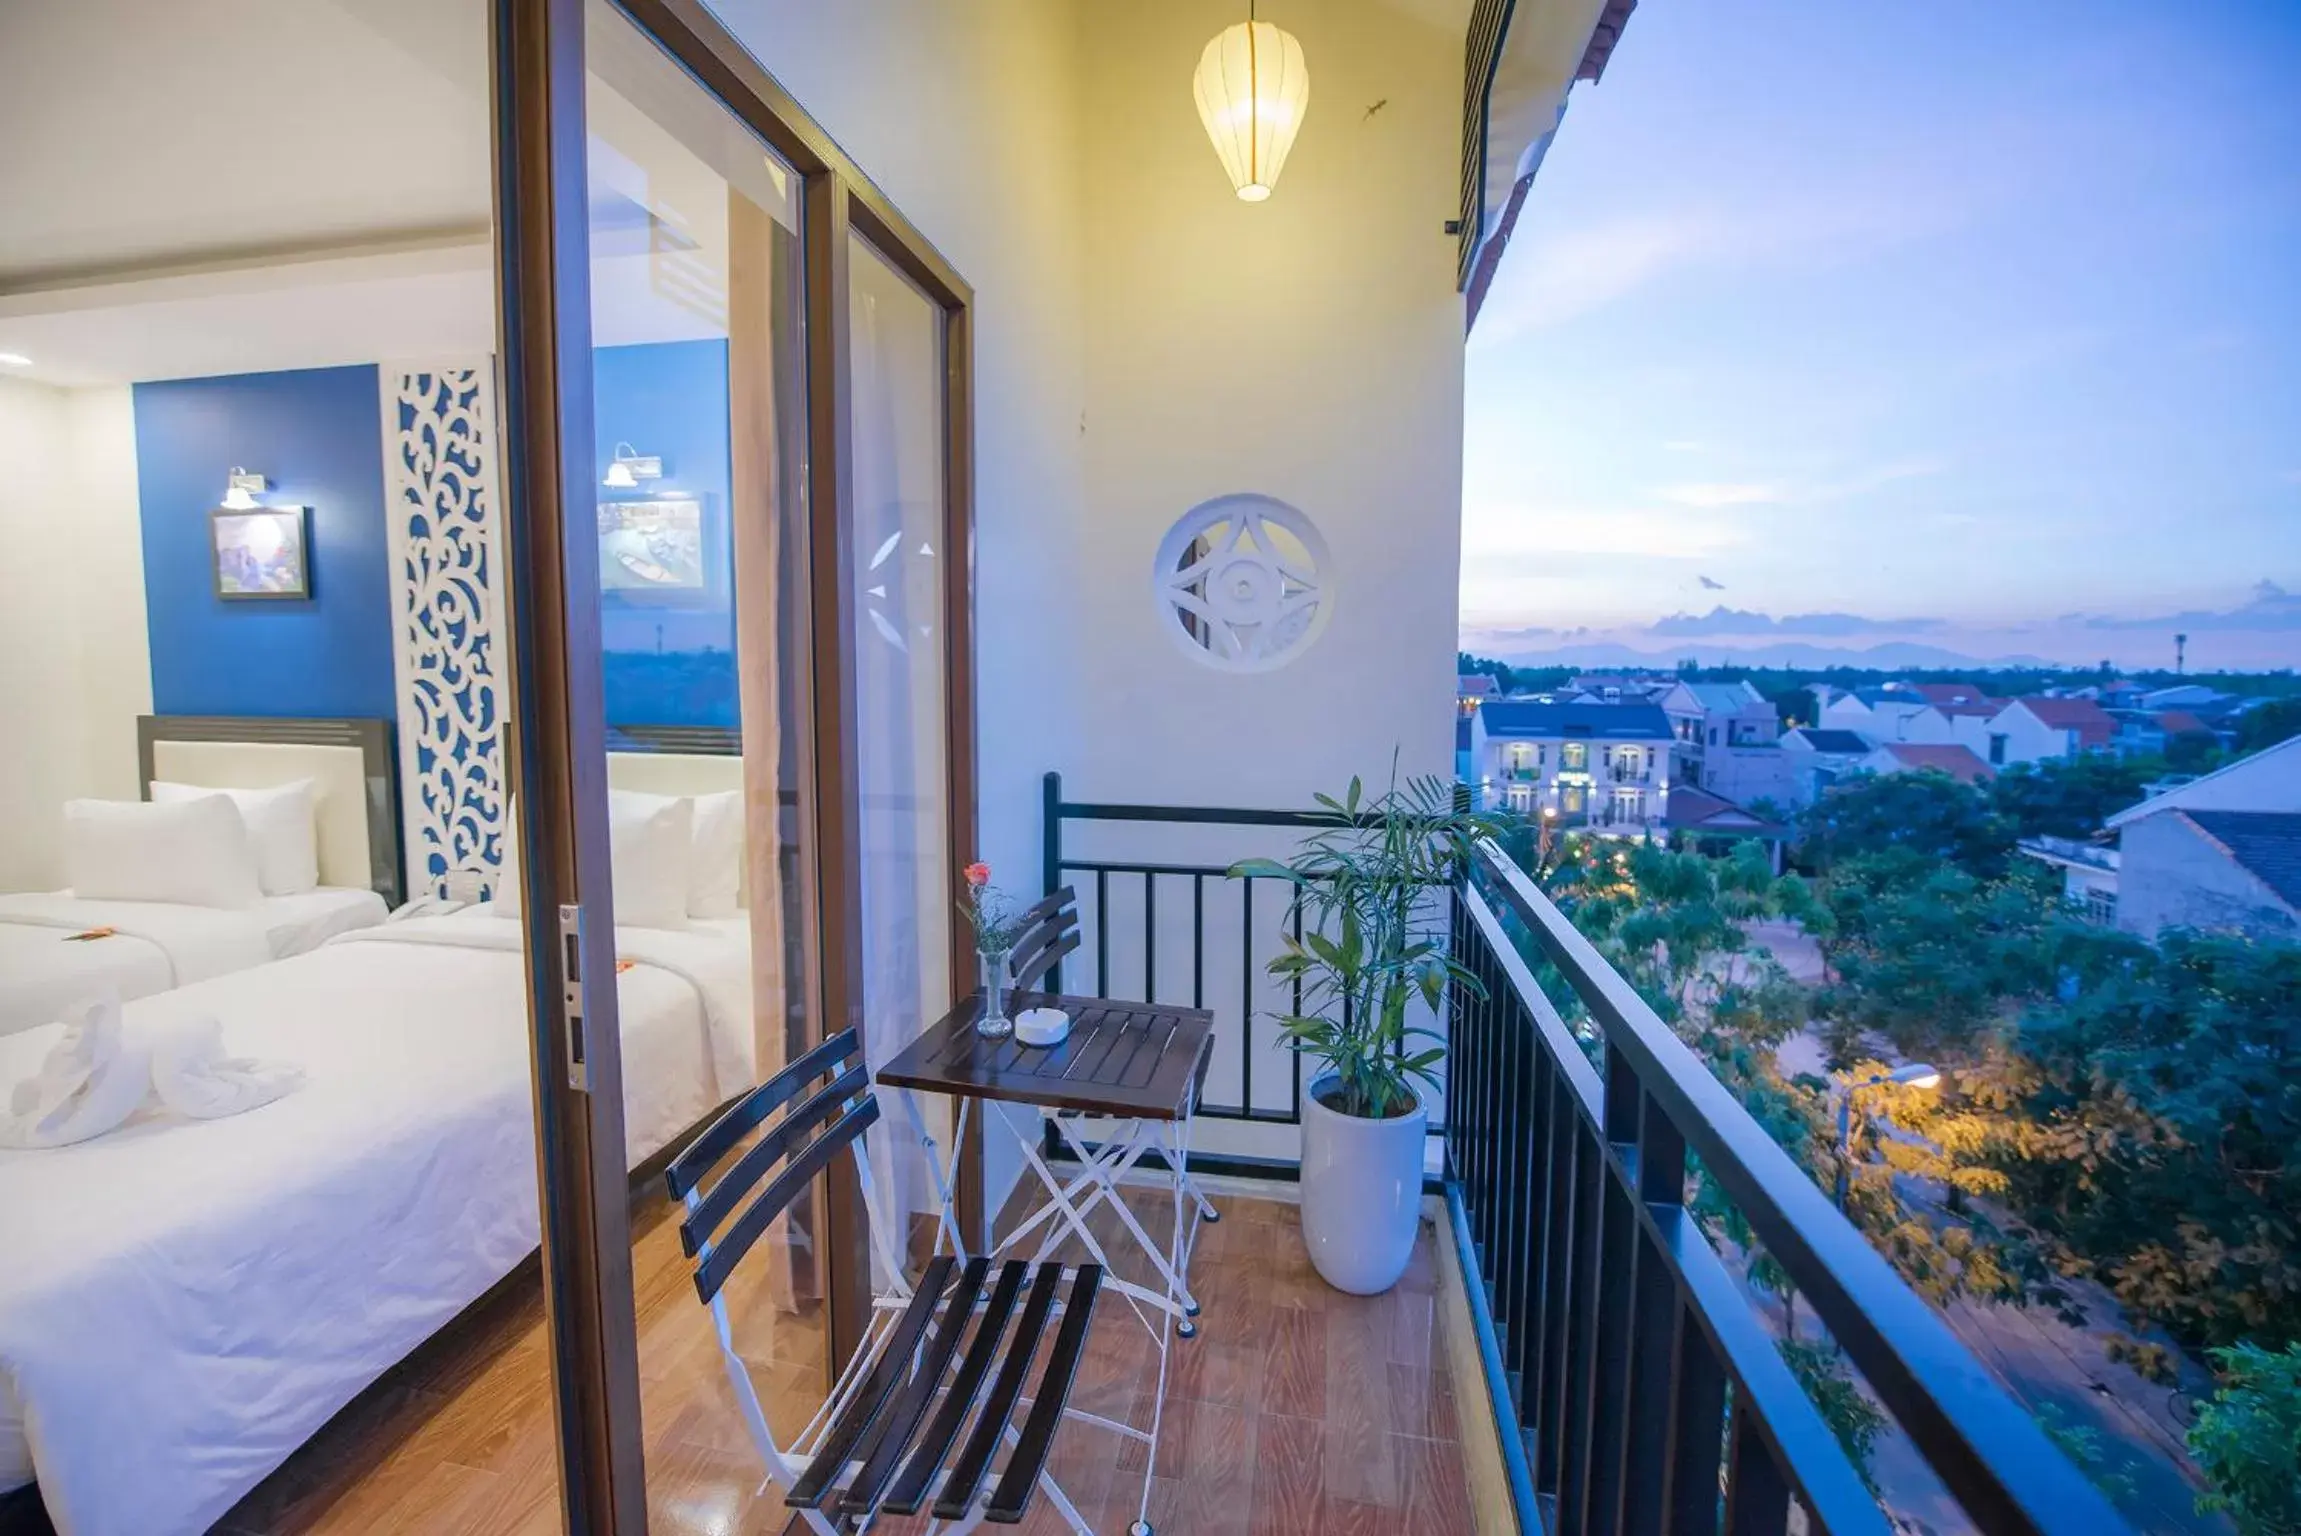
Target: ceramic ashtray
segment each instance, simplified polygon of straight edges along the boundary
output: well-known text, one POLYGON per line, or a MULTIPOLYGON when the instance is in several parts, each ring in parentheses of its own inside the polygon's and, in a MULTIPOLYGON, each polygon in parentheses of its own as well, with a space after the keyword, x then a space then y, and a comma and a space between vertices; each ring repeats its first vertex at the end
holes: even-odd
POLYGON ((1014 1038, 1018 1043, 1038 1047, 1054 1046, 1067 1038, 1071 1025, 1071 1018, 1059 1008, 1035 1007, 1023 1011, 1014 1019, 1014 1038))

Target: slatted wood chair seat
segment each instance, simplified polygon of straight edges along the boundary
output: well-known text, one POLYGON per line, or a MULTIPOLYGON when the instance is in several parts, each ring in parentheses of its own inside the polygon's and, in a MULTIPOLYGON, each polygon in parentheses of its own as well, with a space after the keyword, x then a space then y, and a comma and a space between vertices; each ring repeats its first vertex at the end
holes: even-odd
POLYGON ((713 1313, 727 1371, 750 1434, 774 1481, 811 1530, 826 1536, 881 1513, 911 1515, 930 1505, 937 1520, 1018 1524, 1044 1487, 1078 1531, 1086 1530, 1045 1472, 1085 1350, 1104 1276, 1100 1266, 934 1257, 919 1282, 883 1302, 863 1343, 814 1421, 788 1450, 776 1440, 734 1341, 723 1288, 733 1271, 814 1179, 842 1153, 853 1156, 882 1263, 892 1255, 862 1139, 881 1114, 853 1030, 818 1047, 734 1104, 669 1165, 665 1183, 688 1212, 679 1230, 700 1297, 713 1313), (707 1185, 704 1180, 724 1161, 727 1169, 707 1185), (1039 1362, 1050 1325, 1055 1337, 1039 1362))

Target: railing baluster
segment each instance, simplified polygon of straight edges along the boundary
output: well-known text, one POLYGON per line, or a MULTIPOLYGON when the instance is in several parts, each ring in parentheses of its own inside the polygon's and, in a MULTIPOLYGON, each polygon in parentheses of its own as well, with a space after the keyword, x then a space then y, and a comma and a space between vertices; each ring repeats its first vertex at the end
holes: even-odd
POLYGON ((1720 1479, 1725 1426, 1726 1375, 1688 1304, 1674 1308, 1672 1396, 1663 1504, 1670 1536, 1717 1536, 1720 1510, 1720 1479))
POLYGON ((1602 1202, 1609 1178, 1604 1165, 1605 1149, 1599 1128, 1577 1113, 1575 1141, 1575 1195, 1571 1244, 1572 1262, 1568 1308, 1560 1323, 1567 1362, 1557 1414, 1561 1435, 1556 1482, 1561 1527, 1578 1531, 1592 1426, 1588 1409, 1599 1295, 1599 1231, 1602 1202))
MULTIPOLYGON (((1527 1279, 1519 1315, 1515 1324, 1513 1362, 1524 1385, 1521 1400, 1526 1420, 1533 1421, 1542 1381, 1545 1258, 1551 1226, 1552 1188, 1550 1166, 1549 1102, 1553 1070, 1547 1051, 1530 1051, 1531 1062, 1519 1102, 1523 1134, 1520 1141, 1526 1163, 1532 1200, 1525 1241, 1516 1259, 1527 1279)), ((1532 1020, 1526 1022, 1531 1035, 1532 1020)))
POLYGON ((1156 980, 1156 872, 1145 871, 1144 879, 1144 1003, 1157 1003, 1156 980))
MULTIPOLYGON (((1587 1410, 1592 1420, 1578 1530, 1611 1536, 1618 1518, 1629 1344, 1629 1303, 1637 1250, 1638 1214, 1634 1195, 1610 1174, 1603 1179, 1599 1215, 1597 1275, 1600 1288, 1591 1322, 1592 1366, 1587 1410)), ((1604 1139, 1617 1159, 1635 1166, 1641 1090, 1634 1070, 1618 1050, 1608 1044, 1604 1080, 1604 1139)))
MULTIPOLYGON (((1193 873, 1192 1007, 1204 1009, 1204 874, 1193 873)), ((1246 956, 1246 963, 1251 964, 1252 956, 1246 956)), ((1250 1023, 1246 1027, 1251 1034, 1250 1023)))
POLYGON ((1729 1470, 1725 1498, 1725 1536, 1781 1536, 1787 1527, 1788 1487, 1781 1470, 1739 1393, 1734 1395, 1728 1439, 1729 1470))
MULTIPOLYGON (((1509 1331, 1518 1329, 1524 1316, 1524 1268, 1515 1261, 1528 1222, 1528 1161, 1517 1154, 1523 1113, 1517 1086, 1535 1044, 1526 1025, 1523 1006, 1512 994, 1496 991, 1497 1015, 1503 1034, 1502 1068, 1498 1075, 1498 1098, 1504 1108, 1495 1121, 1501 1192, 1498 1204, 1500 1217, 1490 1261, 1495 1270, 1497 1315, 1509 1331)), ((1522 1383, 1512 1394, 1514 1402, 1524 1402, 1522 1383)))
MULTIPOLYGON (((1292 1113, 1299 1121, 1301 1110, 1302 1088, 1301 1060, 1297 1057, 1291 1062, 1289 1071, 1292 1113)), ((1292 982, 1292 1012, 1299 1017, 1303 1013, 1305 999, 1303 979, 1298 972, 1292 982)), ((1299 947, 1303 938, 1302 904, 1294 901, 1291 905, 1293 938, 1299 947)))
POLYGON ((1555 1494, 1558 1488, 1562 1407, 1566 1388, 1568 1351, 1566 1342, 1571 1324, 1574 1275, 1573 1235, 1577 1192, 1575 1150, 1580 1117, 1573 1102, 1571 1082, 1559 1063, 1553 1062, 1551 1090, 1545 1102, 1548 1134, 1551 1190, 1541 1323, 1543 1359, 1535 1475, 1539 1489, 1555 1494))
POLYGON ((1250 875, 1242 879, 1242 992, 1240 1061, 1241 1065, 1241 1110, 1251 1116, 1255 1108, 1253 1094, 1253 1049, 1254 985, 1253 904, 1254 878, 1250 875))
MULTIPOLYGON (((1632 1282, 1630 1351, 1621 1481, 1622 1515, 1618 1528, 1629 1536, 1659 1536, 1662 1524, 1665 1456, 1671 1415, 1672 1374, 1675 1363, 1674 1323, 1679 1310, 1678 1286, 1667 1256, 1642 1223, 1636 1239, 1636 1260, 1632 1282)), ((1656 1102, 1649 1097, 1643 1099, 1639 1128, 1638 1197, 1667 1238, 1676 1238, 1675 1224, 1683 1218, 1685 1156, 1683 1139, 1656 1102)))
POLYGON ((1108 870, 1099 868, 1096 872, 1096 925, 1097 969, 1097 996, 1109 998, 1109 942, 1108 870))

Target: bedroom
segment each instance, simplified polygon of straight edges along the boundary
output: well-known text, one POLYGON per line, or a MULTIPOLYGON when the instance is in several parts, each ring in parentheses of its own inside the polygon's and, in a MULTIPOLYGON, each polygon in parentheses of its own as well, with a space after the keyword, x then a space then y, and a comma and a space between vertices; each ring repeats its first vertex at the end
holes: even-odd
MULTIPOLYGON (((799 178, 606 6, 590 14, 587 167, 590 347, 579 385, 597 451, 563 497, 598 599, 565 624, 605 729, 556 754, 514 740, 550 706, 514 697, 526 618, 513 533, 489 137, 487 11, 459 0, 208 3, 167 9, 117 1, 10 17, 0 79, 11 158, 0 242, 0 527, 29 563, 0 626, 0 1248, 24 1257, 0 1277, 0 1513, 76 1532, 200 1530, 225 1517, 318 1428, 473 1303, 532 1276, 561 1135, 550 1030, 531 1015, 535 899, 570 883, 517 858, 523 789, 612 880, 613 913, 590 897, 591 1019, 612 1022, 620 1049, 574 1062, 601 1187, 617 1195, 806 1040, 818 885, 805 447, 799 178), (603 815, 577 820, 568 779, 604 784, 603 815)), ((875 1027, 907 1038, 949 988, 940 311, 890 264, 860 246, 851 282, 857 547, 877 554, 848 639, 857 812, 848 874, 875 936, 860 957, 875 1027)), ((827 1348, 815 1217, 758 1276, 778 1360, 816 1371, 827 1348)), ((873 1155, 907 1208, 926 1202, 923 1169, 889 1143, 873 1155)))

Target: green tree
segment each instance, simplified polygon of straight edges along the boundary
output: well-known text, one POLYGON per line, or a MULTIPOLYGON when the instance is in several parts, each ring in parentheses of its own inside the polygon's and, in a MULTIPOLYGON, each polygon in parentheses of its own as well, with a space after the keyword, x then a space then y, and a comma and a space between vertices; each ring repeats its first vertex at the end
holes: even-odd
POLYGON ((2301 1531, 2301 1344, 2273 1352, 2248 1343, 2212 1352, 2223 1381, 2214 1397, 2201 1407, 2187 1437, 2190 1452, 2211 1484, 2197 1502, 2201 1510, 2227 1512, 2242 1536, 2294 1536, 2301 1531))
POLYGON ((1930 859, 1949 861, 1978 876, 1991 879, 2005 870, 2016 842, 2015 824, 1995 811, 1983 793, 1943 773, 1928 771, 1860 776, 1829 789, 1803 818, 1803 858, 1825 871, 1843 861, 1863 855, 1899 850, 1930 859))
POLYGON ((1904 1122, 1964 1167, 2003 1177, 1993 1197, 2021 1226, 2001 1262, 2049 1282, 2054 1275, 2089 1276, 2106 1286, 2126 1309, 2194 1347, 2253 1340, 2278 1348, 2301 1339, 2301 1005, 2301 947, 2174 932, 2157 944, 2072 923, 2053 930, 2052 987, 1979 1052, 1958 1064, 1939 1094, 1908 1107, 1904 1122))
POLYGON ((2143 785, 2163 776, 2167 767, 2162 759, 2085 754, 2076 757, 2013 765, 2002 771, 1990 785, 1986 796, 1992 809, 2012 823, 2016 836, 2030 838, 2049 835, 2082 840, 2099 831, 2109 816, 2144 799, 2143 785))
POLYGON ((2236 746, 2240 753, 2255 752, 2301 734, 2301 697, 2288 697, 2272 700, 2254 707, 2237 717, 2236 746))
POLYGON ((1957 865, 1901 846, 1850 858, 1834 867, 1819 896, 1830 920, 1816 931, 1832 978, 1815 1002, 1831 1064, 1842 1067, 1867 1050, 1866 1037, 1881 1036, 1905 1057, 1929 1059, 1971 1051, 2017 1001, 2037 994, 2051 983, 2048 936, 2062 903, 2050 869, 2031 860, 2016 860, 1997 879, 1984 879, 1957 865))

